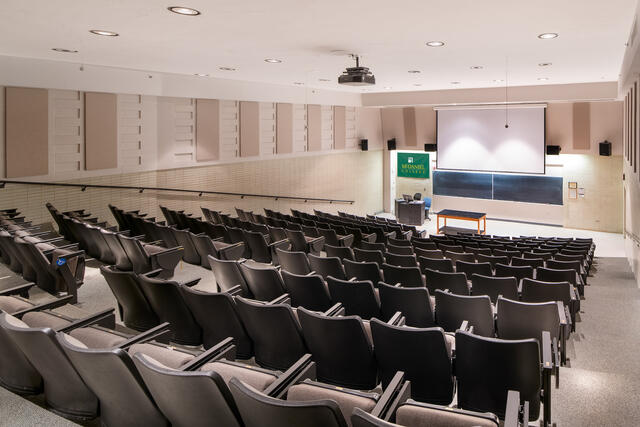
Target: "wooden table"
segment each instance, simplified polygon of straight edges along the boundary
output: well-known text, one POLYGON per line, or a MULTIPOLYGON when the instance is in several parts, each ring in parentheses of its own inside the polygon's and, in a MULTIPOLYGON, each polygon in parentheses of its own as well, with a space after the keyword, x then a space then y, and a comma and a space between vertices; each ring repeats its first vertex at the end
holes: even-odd
POLYGON ((437 217, 437 230, 439 234, 447 225, 447 219, 465 220, 477 222, 477 234, 486 234, 486 213, 473 212, 467 211, 462 211, 456 210, 446 209, 436 213, 437 217), (440 224, 440 217, 444 218, 444 225, 441 229, 440 224), (480 228, 481 220, 484 224, 483 229, 480 228))

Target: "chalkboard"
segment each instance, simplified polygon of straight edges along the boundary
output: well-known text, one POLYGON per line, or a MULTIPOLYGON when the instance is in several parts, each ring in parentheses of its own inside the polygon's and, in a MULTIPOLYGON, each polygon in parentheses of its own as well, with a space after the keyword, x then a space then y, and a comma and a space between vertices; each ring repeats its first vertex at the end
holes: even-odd
POLYGON ((493 174, 493 199, 498 200, 563 205, 563 181, 562 177, 541 176, 493 174))
POLYGON ((492 199, 492 174, 459 172, 454 172, 434 171, 433 176, 433 190, 435 195, 476 198, 485 199, 492 199))

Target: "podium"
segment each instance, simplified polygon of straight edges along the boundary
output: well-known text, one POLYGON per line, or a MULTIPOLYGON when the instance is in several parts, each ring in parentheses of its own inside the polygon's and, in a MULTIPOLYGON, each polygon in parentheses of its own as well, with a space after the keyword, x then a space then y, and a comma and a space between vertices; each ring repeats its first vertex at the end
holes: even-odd
POLYGON ((425 204, 423 200, 417 201, 412 201, 408 202, 403 199, 395 199, 395 210, 397 221, 404 224, 422 226, 425 220, 425 204))

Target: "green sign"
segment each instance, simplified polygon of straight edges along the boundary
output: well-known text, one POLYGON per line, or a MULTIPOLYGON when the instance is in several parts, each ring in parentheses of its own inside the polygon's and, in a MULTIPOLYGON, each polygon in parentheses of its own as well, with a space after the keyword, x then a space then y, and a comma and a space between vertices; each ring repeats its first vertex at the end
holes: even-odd
POLYGON ((409 153, 397 152, 397 177, 403 177, 428 179, 429 177, 429 153, 409 153))

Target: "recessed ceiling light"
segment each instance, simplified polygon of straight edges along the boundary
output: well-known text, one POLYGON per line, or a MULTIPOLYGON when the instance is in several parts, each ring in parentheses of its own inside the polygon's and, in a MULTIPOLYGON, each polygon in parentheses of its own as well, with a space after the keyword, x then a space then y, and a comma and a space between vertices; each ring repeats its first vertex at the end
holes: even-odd
POLYGON ((417 84, 413 84, 413 86, 422 86, 422 84, 416 83, 417 84))
POLYGON ((445 43, 441 41, 429 41, 431 42, 427 42, 426 45, 432 47, 440 47, 444 46, 445 43))
POLYGON ((541 77, 536 80, 542 81, 546 81, 550 79, 546 77, 541 77))
POLYGON ((462 83, 459 81, 454 81, 450 83, 453 85, 457 85, 462 83))
POLYGON ((555 33, 543 33, 538 35, 538 38, 543 39, 550 39, 557 38, 559 34, 555 33))
POLYGON ((226 71, 236 71, 236 68, 230 67, 219 67, 219 70, 226 71))
POLYGON ((295 85, 304 85, 304 83, 302 82, 294 82, 295 85))
POLYGON ((421 73, 421 71, 419 70, 409 70, 408 73, 415 74, 421 73))
POLYGON ((52 48, 53 51, 64 53, 78 53, 78 50, 69 49, 61 48, 52 48))
POLYGON ((283 61, 278 59, 272 58, 268 58, 264 60, 265 62, 270 63, 280 63, 283 61))
POLYGON ((496 83, 500 83, 505 81, 502 79, 494 79, 493 82, 496 83))
POLYGON ((197 73, 193 75, 196 75, 194 76, 203 77, 209 77, 209 74, 197 73))
POLYGON ((383 88, 386 90, 389 90, 393 88, 388 86, 383 88))
POLYGON ((471 66, 470 69, 475 70, 483 69, 483 66, 479 66, 477 65, 475 66, 471 66))
POLYGON ((119 36, 119 34, 115 32, 103 30, 90 30, 89 32, 96 35, 104 36, 115 37, 119 36))
POLYGON ((186 7, 178 6, 170 6, 172 7, 168 7, 168 10, 174 13, 182 15, 191 16, 196 16, 201 14, 198 10, 186 7))
POLYGON ((545 67, 550 66, 553 64, 550 62, 545 62, 537 64, 541 67, 545 67))
POLYGON ((330 82, 333 80, 324 78, 322 78, 317 79, 321 82, 330 82))

